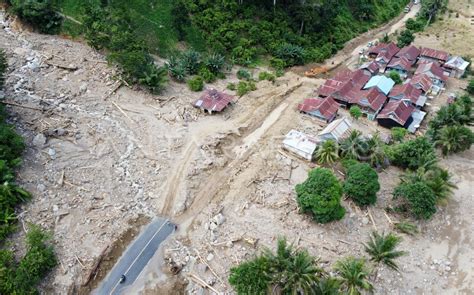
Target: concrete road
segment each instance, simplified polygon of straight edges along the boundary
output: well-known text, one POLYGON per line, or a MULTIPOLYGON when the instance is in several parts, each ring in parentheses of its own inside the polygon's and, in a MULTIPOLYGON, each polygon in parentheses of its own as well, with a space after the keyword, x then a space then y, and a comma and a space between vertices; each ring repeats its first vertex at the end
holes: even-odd
POLYGON ((121 294, 121 290, 130 285, 136 280, 151 258, 155 253, 160 245, 175 229, 175 225, 170 222, 166 219, 156 218, 141 233, 130 245, 104 280, 92 294, 103 295, 121 294), (121 284, 120 281, 121 275, 125 275, 126 279, 121 284))

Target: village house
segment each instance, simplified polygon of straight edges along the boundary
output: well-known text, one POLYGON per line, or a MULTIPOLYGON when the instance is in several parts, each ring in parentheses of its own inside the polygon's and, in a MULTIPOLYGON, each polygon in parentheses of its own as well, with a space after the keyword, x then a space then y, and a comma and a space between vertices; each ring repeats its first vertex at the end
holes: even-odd
POLYGON ((447 52, 424 47, 422 47, 421 50, 419 59, 420 61, 429 62, 436 62, 442 65, 443 64, 448 61, 449 55, 447 52))
POLYGON ((378 124, 384 127, 388 128, 399 127, 403 127, 407 128, 411 124, 412 120, 411 116, 415 108, 411 103, 401 100, 390 100, 378 115, 377 118, 378 124))
POLYGON ((465 74, 465 72, 469 65, 469 62, 465 61, 462 57, 457 56, 453 56, 449 58, 449 59, 443 66, 443 70, 446 72, 449 77, 460 78, 465 74))
POLYGON ((310 161, 312 160, 312 156, 317 146, 318 142, 316 139, 301 132, 295 130, 291 130, 286 136, 283 142, 283 148, 305 159, 310 161))
POLYGON ((327 123, 332 122, 336 117, 339 109, 339 105, 331 96, 324 98, 312 98, 306 99, 300 104, 298 106, 299 111, 315 117, 327 123))
POLYGON ((388 94, 395 84, 395 83, 392 79, 382 75, 378 75, 371 78, 364 87, 363 89, 367 89, 376 88, 382 93, 386 95, 388 95, 388 94))
POLYGON ((398 73, 403 79, 407 78, 409 72, 412 66, 412 64, 407 58, 403 57, 394 57, 387 66, 386 68, 386 72, 394 71, 398 73))
POLYGON ((391 100, 405 101, 410 103, 414 106, 420 108, 424 106, 426 102, 426 96, 422 95, 422 90, 415 87, 411 83, 407 83, 402 85, 396 85, 390 92, 388 96, 391 100))
POLYGON ((324 84, 318 89, 318 96, 323 98, 330 96, 340 97, 340 99, 343 103, 345 101, 344 97, 352 88, 357 87, 361 88, 370 78, 370 74, 360 70, 352 71, 347 69, 339 72, 331 79, 326 80, 324 84))
POLYGON ((370 61, 372 62, 367 62, 362 65, 359 69, 363 70, 367 75, 373 76, 378 74, 380 70, 380 68, 378 64, 374 61, 370 61))
POLYGON ((407 83, 411 84, 412 85, 416 88, 421 90, 425 95, 429 93, 433 84, 430 77, 428 75, 424 74, 415 74, 407 83))
POLYGON ((360 108, 362 112, 366 115, 369 120, 374 120, 386 102, 388 98, 376 88, 372 88, 368 90, 360 90, 357 94, 357 101, 355 102, 360 108))
POLYGON ((416 63, 418 58, 420 55, 421 51, 417 47, 413 45, 409 45, 402 48, 399 52, 395 54, 395 57, 400 58, 405 58, 410 61, 411 65, 415 64, 416 63))
POLYGON ((389 43, 380 43, 377 45, 369 49, 368 53, 368 57, 374 59, 376 59, 379 55, 380 57, 382 56, 386 57, 390 59, 397 53, 401 50, 397 47, 395 43, 391 42, 389 43))
POLYGON ((443 69, 436 63, 434 62, 428 62, 426 63, 420 63, 417 68, 415 72, 415 75, 420 74, 426 74, 431 80, 434 86, 438 87, 439 88, 443 88, 448 78, 444 73, 443 69))
POLYGON ((210 115, 213 112, 220 112, 226 108, 233 101, 234 97, 231 95, 218 91, 215 89, 207 89, 200 98, 196 100, 193 104, 196 108, 199 108, 204 111, 208 111, 210 115))
POLYGON ((346 137, 349 133, 351 128, 351 124, 349 120, 345 117, 332 121, 325 129, 323 129, 318 135, 318 137, 322 143, 323 142, 329 140, 333 140, 337 142, 346 137))

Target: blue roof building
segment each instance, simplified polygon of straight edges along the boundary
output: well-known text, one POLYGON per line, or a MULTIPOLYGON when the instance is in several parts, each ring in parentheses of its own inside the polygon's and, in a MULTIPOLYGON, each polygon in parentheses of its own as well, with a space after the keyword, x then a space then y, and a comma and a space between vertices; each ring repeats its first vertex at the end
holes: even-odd
POLYGON ((364 89, 369 89, 375 87, 377 87, 378 90, 386 95, 389 93, 395 84, 395 83, 392 79, 382 75, 378 75, 371 78, 364 87, 364 89))

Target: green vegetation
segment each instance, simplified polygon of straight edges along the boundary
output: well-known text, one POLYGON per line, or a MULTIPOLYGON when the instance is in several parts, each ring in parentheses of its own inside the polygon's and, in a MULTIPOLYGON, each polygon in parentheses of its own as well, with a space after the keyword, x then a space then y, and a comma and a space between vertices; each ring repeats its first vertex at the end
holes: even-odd
POLYGON ((352 105, 349 111, 351 116, 352 117, 357 120, 362 116, 362 112, 360 108, 359 107, 354 105, 353 107, 352 105))
POLYGON ((274 82, 276 78, 275 75, 272 74, 268 72, 264 71, 259 73, 259 81, 267 80, 268 81, 274 82))
POLYGON ((401 84, 402 82, 402 80, 399 74, 395 71, 390 71, 389 75, 389 79, 390 77, 395 83, 396 84, 401 84))
POLYGON ((436 211, 436 197, 434 193, 428 185, 423 182, 406 183, 401 183, 395 188, 394 195, 395 199, 402 198, 404 202, 402 208, 411 213, 415 218, 420 219, 429 219, 436 211))
POLYGON ((397 143, 404 141, 405 138, 408 133, 407 129, 406 129, 402 127, 395 127, 391 129, 391 133, 392 139, 394 142, 399 142, 397 143))
POLYGON ((356 295, 361 294, 365 291, 373 291, 373 286, 368 279, 370 274, 370 270, 366 264, 366 260, 361 258, 355 258, 351 256, 345 258, 341 260, 336 263, 334 269, 338 273, 341 284, 342 290, 345 294, 356 295))
POLYGON ((392 164, 404 168, 415 170, 432 161, 436 159, 435 151, 432 143, 424 136, 420 136, 415 139, 403 142, 396 145, 392 146, 389 153, 389 157, 392 164))
POLYGON ((387 234, 380 234, 377 232, 373 232, 370 237, 370 240, 364 246, 365 251, 369 254, 370 260, 378 265, 383 264, 392 269, 398 271, 399 269, 395 259, 401 257, 407 253, 403 251, 397 251, 396 249, 401 242, 401 238, 391 233, 387 234))
POLYGON ((332 140, 327 140, 316 149, 313 156, 314 160, 319 164, 332 164, 339 159, 338 150, 338 146, 336 142, 332 140))
POLYGON ((341 206, 340 202, 342 195, 342 187, 338 180, 330 170, 323 168, 318 168, 309 172, 308 179, 301 184, 296 185, 297 201, 302 213, 309 213, 313 215, 314 220, 320 223, 327 223, 335 220, 339 220, 343 218, 345 214, 345 209, 341 206))
POLYGON ((364 140, 361 135, 362 135, 360 131, 356 130, 352 130, 348 137, 343 140, 340 144, 340 148, 341 156, 345 158, 348 158, 360 160, 363 157, 367 150, 367 146, 364 140))
POLYGON ((420 18, 414 19, 411 18, 407 20, 406 25, 406 29, 411 31, 414 32, 420 32, 424 30, 425 25, 426 21, 420 18))
POLYGON ((252 81, 247 81, 249 82, 244 81, 240 81, 237 85, 237 94, 238 96, 242 96, 248 93, 249 92, 254 91, 257 89, 255 83, 252 81))
POLYGON ((470 95, 474 95, 474 79, 471 79, 469 82, 468 86, 467 87, 467 91, 470 95))
POLYGON ((359 206, 364 206, 376 204, 375 203, 377 199, 376 194, 380 189, 380 185, 378 180, 378 176, 375 170, 371 168, 369 164, 363 163, 358 163, 349 166, 347 170, 347 176, 343 186, 344 193, 349 197, 359 206))
POLYGON ((237 78, 241 80, 251 80, 252 78, 252 74, 248 71, 244 69, 239 69, 237 72, 237 78))
POLYGON ((24 21, 28 23, 39 30, 41 33, 54 34, 59 32, 62 22, 62 18, 57 11, 56 1, 52 0, 10 0, 11 7, 15 14, 16 14, 24 21))
POLYGON ((400 232, 410 235, 414 235, 419 232, 417 227, 415 224, 405 221, 401 222, 398 222, 394 224, 395 229, 399 231, 400 232))
POLYGON ((397 46, 400 48, 402 48, 409 45, 414 41, 415 37, 412 31, 408 29, 402 31, 398 37, 397 40, 397 46))
POLYGON ((204 87, 204 83, 203 78, 199 76, 195 76, 194 78, 188 80, 187 83, 190 90, 195 92, 202 91, 204 87))
POLYGON ((445 156, 453 153, 457 153, 463 151, 468 150, 474 142, 474 134, 470 128, 463 126, 457 125, 452 126, 445 126, 441 129, 439 137, 435 142, 436 146, 441 148, 442 154, 445 156))

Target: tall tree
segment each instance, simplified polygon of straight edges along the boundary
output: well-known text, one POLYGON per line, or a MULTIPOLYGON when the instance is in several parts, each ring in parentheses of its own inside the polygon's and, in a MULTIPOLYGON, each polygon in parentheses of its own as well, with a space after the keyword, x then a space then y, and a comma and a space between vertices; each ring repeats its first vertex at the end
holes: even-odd
POLYGON ((335 269, 339 276, 340 281, 342 286, 342 290, 349 295, 358 295, 362 293, 362 291, 372 291, 373 287, 368 279, 370 271, 366 264, 365 259, 356 258, 352 257, 347 257, 335 263, 335 269))

